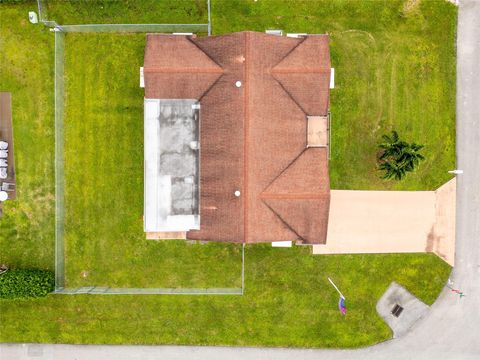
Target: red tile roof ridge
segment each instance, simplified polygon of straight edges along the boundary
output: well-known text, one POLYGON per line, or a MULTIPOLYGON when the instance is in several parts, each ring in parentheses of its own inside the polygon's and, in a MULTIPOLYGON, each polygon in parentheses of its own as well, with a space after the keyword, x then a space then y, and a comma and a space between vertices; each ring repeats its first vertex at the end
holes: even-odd
POLYGON ((204 92, 198 99, 199 102, 201 102, 205 96, 209 93, 211 89, 213 89, 222 78, 225 75, 220 75, 204 92))
POLYGON ((315 73, 330 73, 330 68, 317 67, 313 68, 299 68, 290 67, 283 69, 279 68, 279 69, 274 68, 270 71, 274 74, 277 73, 310 73, 308 74, 315 73))
POLYGON ((323 199, 329 196, 327 195, 329 194, 310 193, 306 192, 295 192, 291 193, 285 193, 281 194, 275 193, 262 193, 260 196, 261 199, 280 199, 278 200, 287 199, 292 199, 305 200, 323 199))
POLYGON ((309 199, 289 199, 285 200, 273 199, 265 200, 264 203, 277 217, 303 241, 308 244, 321 244, 326 242, 326 237, 328 229, 328 217, 329 197, 311 200, 309 199), (317 223, 311 223, 302 215, 305 211, 314 216, 314 214, 319 215, 322 220, 317 223))
POLYGON ((280 64, 291 54, 306 40, 306 37, 303 37, 298 43, 279 60, 273 67, 272 65, 271 72, 273 72, 276 67, 280 64))
POLYGON ((214 59, 199 46, 196 42, 192 41, 192 38, 196 38, 196 36, 186 36, 187 40, 191 43, 203 53, 209 58, 221 69, 222 69, 222 72, 224 72, 224 70, 222 66, 214 59))
POLYGON ((308 116, 307 112, 305 110, 293 96, 286 88, 278 78, 272 74, 272 76, 275 80, 281 87, 283 90, 297 106, 304 114, 306 116, 308 116))
POLYGON ((278 212, 273 209, 267 202, 263 201, 263 202, 268 209, 285 225, 288 229, 289 230, 298 237, 298 240, 305 240, 298 232, 293 229, 291 225, 282 218, 278 212))
POLYGON ((169 73, 194 72, 224 72, 224 69, 208 54, 199 47, 192 39, 197 38, 190 35, 149 34, 147 34, 147 40, 145 50, 144 72, 165 72, 169 73), (152 40, 161 37, 167 39, 176 44, 176 48, 165 46, 163 42, 156 42, 152 40), (184 56, 178 57, 182 52, 184 56), (186 52, 189 56, 185 56, 186 52))
POLYGON ((317 39, 319 37, 305 36, 301 42, 296 46, 278 63, 271 69, 271 73, 319 73, 330 72, 330 62, 329 57, 325 58, 319 57, 316 53, 319 44, 325 43, 326 49, 325 53, 329 54, 328 47, 328 36, 324 39, 317 39), (312 48, 315 53, 312 55, 312 48))
POLYGON ((308 148, 305 148, 294 158, 292 160, 282 171, 278 173, 276 177, 272 179, 272 180, 263 190, 260 194, 261 198, 269 192, 267 191, 273 183, 297 161, 305 152, 308 148))
POLYGON ((145 68, 144 69, 144 73, 155 73, 153 72, 162 73, 173 73, 171 72, 180 73, 222 73, 225 71, 221 68, 212 68, 186 67, 181 67, 183 68, 177 67, 147 67, 145 68))
MULTIPOLYGON (((244 194, 248 195, 248 164, 249 130, 249 126, 250 120, 249 115, 249 90, 250 84, 249 73, 250 51, 250 32, 245 32, 244 40, 245 52, 245 59, 249 59, 244 62, 245 72, 244 100, 245 111, 244 124, 244 175, 243 173, 244 181, 244 194)), ((244 242, 247 243, 249 238, 248 225, 248 196, 244 196, 244 242)))

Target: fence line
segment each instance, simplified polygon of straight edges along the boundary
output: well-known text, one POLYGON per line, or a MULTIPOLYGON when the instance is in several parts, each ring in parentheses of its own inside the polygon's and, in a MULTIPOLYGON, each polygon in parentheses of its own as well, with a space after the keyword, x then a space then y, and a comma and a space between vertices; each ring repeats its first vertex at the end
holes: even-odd
POLYGON ((43 23, 45 19, 44 18, 43 16, 44 12, 42 0, 37 0, 38 11, 39 15, 39 20, 43 23))
POLYGON ((149 32, 193 32, 191 33, 200 32, 208 32, 208 24, 83 24, 79 25, 56 25, 55 28, 63 32, 74 32, 85 33, 90 32, 99 33, 138 32, 144 33, 149 32))
POLYGON ((48 20, 46 10, 42 0, 37 0, 38 11, 40 20, 45 26, 59 29, 64 32, 163 32, 206 32, 210 37, 211 33, 211 15, 210 0, 207 0, 208 24, 82 24, 60 25, 52 20, 48 20))
POLYGON ((64 203, 64 60, 65 34, 56 30, 55 35, 55 58, 54 81, 55 120, 55 287, 64 287, 65 272, 64 269, 64 224, 65 220, 64 203))
POLYGON ((211 36, 211 7, 210 0, 207 0, 207 4, 208 18, 208 36, 211 36))
POLYGON ((99 287, 91 287, 65 288, 58 288, 55 290, 55 294, 66 294, 71 295, 80 294, 103 295, 182 295, 243 295, 243 288, 121 288, 99 287))
POLYGON ((245 247, 242 243, 241 288, 120 288, 91 286, 71 288, 65 287, 65 246, 64 242, 65 228, 64 162, 64 106, 65 86, 64 82, 65 70, 64 60, 65 56, 65 35, 70 32, 153 32, 207 32, 211 35, 210 6, 210 0, 207 1, 208 11, 208 24, 93 24, 71 25, 60 25, 53 21, 47 20, 42 0, 37 0, 40 21, 46 26, 51 27, 55 35, 54 99, 55 103, 55 289, 54 294, 151 294, 206 295, 244 295, 244 279, 245 247))

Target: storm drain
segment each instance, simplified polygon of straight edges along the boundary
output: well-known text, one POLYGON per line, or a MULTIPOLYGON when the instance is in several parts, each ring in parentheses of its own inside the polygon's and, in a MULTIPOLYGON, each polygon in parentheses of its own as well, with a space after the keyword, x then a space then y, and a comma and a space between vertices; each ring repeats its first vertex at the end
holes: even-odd
POLYGON ((403 307, 397 304, 393 307, 393 308, 391 312, 394 316, 398 318, 400 316, 404 309, 403 307))

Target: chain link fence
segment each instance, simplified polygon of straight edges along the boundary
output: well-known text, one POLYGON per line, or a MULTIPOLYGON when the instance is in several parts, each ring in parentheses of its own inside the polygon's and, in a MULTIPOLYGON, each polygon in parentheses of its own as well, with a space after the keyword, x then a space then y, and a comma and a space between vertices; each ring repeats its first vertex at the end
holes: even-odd
POLYGON ((39 19, 46 26, 59 29, 64 32, 149 32, 176 33, 185 33, 206 34, 211 35, 211 27, 210 0, 206 0, 207 15, 208 23, 195 23, 191 24, 183 23, 174 24, 158 23, 126 23, 94 24, 90 23, 86 24, 59 24, 55 19, 51 19, 48 9, 48 0, 37 0, 38 7, 39 19))
POLYGON ((74 25, 59 25, 55 23, 54 28, 58 31, 67 32, 90 33, 127 33, 125 32, 134 33, 148 33, 152 32, 165 33, 193 33, 197 34, 202 33, 207 33, 208 29, 208 24, 96 24, 74 25))
POLYGON ((245 247, 242 245, 241 262, 241 287, 225 288, 121 288, 92 286, 71 288, 66 286, 65 275, 65 197, 64 191, 65 183, 64 165, 65 167, 64 150, 65 133, 64 128, 65 98, 65 45, 67 33, 145 33, 149 32, 198 33, 211 33, 210 20, 210 4, 208 0, 208 24, 92 24, 60 25, 56 21, 48 19, 48 15, 44 0, 37 0, 40 21, 45 25, 51 28, 55 35, 55 69, 54 73, 55 125, 55 230, 55 294, 172 294, 195 295, 242 295, 244 290, 244 271, 245 247))
POLYGON ((99 287, 79 287, 77 288, 56 288, 55 293, 58 294, 101 294, 110 295, 120 294, 127 295, 125 294, 133 295, 137 294, 142 295, 243 295, 243 288, 121 288, 99 287))
POLYGON ((65 34, 56 30, 55 35, 55 53, 54 90, 55 112, 55 276, 55 287, 63 287, 65 282, 64 253, 64 231, 65 215, 64 192, 64 92, 64 63, 65 41, 65 34))

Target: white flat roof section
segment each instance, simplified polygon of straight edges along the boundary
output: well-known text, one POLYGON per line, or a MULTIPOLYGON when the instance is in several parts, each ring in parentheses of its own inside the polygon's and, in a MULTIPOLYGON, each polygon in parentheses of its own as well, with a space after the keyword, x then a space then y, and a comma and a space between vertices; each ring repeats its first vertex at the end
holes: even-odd
POLYGON ((145 169, 144 190, 144 232, 174 232, 200 229, 199 200, 199 112, 198 101, 181 99, 164 100, 156 99, 144 99, 144 165, 145 169))

